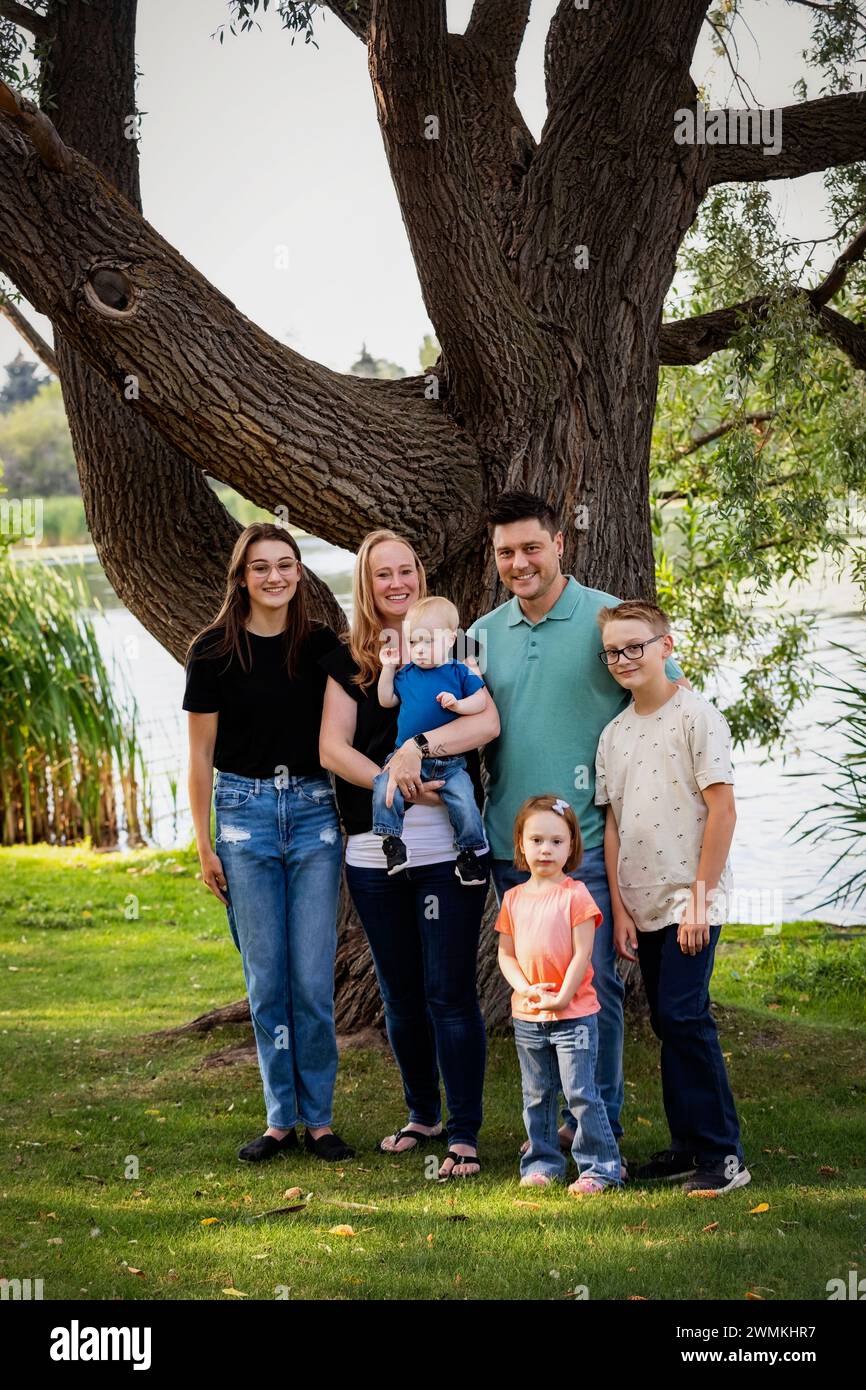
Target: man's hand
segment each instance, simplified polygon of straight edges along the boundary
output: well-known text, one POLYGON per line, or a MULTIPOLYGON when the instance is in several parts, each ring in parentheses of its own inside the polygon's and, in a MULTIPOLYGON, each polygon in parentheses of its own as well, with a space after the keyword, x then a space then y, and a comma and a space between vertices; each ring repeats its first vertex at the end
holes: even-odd
POLYGON ((443 691, 436 695, 437 701, 443 709, 448 710, 453 708, 457 703, 457 698, 452 692, 443 691))
POLYGON ((616 953, 620 958, 631 961, 636 961, 637 941, 636 927, 632 918, 628 913, 623 913, 614 918, 613 933, 613 940, 616 953))

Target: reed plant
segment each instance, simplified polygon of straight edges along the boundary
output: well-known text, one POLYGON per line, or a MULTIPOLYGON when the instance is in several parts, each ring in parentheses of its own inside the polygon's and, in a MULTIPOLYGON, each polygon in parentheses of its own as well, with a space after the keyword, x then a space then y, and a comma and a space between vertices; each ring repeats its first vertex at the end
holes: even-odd
POLYGON ((131 844, 141 844, 142 807, 147 795, 146 773, 137 732, 135 701, 127 694, 116 695, 87 610, 93 605, 81 578, 72 581, 54 568, 33 560, 17 563, 8 548, 0 547, 0 828, 2 843, 69 843, 87 837, 96 848, 116 845, 122 828, 131 844))

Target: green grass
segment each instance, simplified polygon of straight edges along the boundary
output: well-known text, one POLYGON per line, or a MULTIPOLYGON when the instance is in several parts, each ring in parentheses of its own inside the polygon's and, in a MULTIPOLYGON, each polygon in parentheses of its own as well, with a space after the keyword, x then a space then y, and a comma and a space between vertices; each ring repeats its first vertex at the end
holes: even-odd
MULTIPOLYGON (((861 1000, 835 975, 829 1018, 751 966, 762 950, 762 928, 730 928, 717 970, 719 1025, 740 1110, 753 1185, 722 1199, 685 1199, 677 1189, 643 1188, 581 1202, 558 1190, 519 1189, 516 1151, 523 1137, 518 1070, 510 1037, 492 1038, 486 1086, 482 1178, 465 1183, 426 1181, 420 1155, 394 1160, 375 1153, 376 1141, 405 1117, 398 1075, 388 1052, 349 1051, 340 1059, 335 1124, 358 1148, 358 1158, 340 1168, 301 1156, 249 1168, 236 1160, 236 1148, 264 1128, 259 1076, 255 1065, 196 1071, 204 1055, 246 1037, 243 1028, 168 1043, 145 1036, 242 993, 241 962, 229 938, 222 909, 195 882, 195 863, 186 853, 95 854, 86 849, 27 847, 0 851, 0 1055, 4 1168, 0 1190, 0 1275, 43 1279, 46 1299, 174 1299, 295 1298, 564 1298, 586 1285, 590 1298, 826 1298, 826 1282, 864 1267, 866 1151, 861 1000), (302 1210, 255 1220, 258 1214, 299 1201, 283 1194, 300 1187, 302 1210), (138 1176, 124 1177, 128 1155, 138 1160, 138 1176), (354 1237, 330 1232, 337 1225, 351 1225, 354 1237)), ((638 1161, 666 1143, 654 1037, 632 1022, 626 1037, 625 1154, 638 1161)), ((801 973, 823 938, 818 924, 791 924, 775 943, 803 953, 794 964, 801 973)))

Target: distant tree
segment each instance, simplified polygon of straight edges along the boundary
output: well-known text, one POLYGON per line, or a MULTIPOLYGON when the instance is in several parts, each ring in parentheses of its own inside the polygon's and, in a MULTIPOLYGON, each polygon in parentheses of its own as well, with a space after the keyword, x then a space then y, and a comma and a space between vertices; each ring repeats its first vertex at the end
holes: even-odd
POLYGON ((351 366, 350 371, 352 375, 381 379, 394 380, 406 377, 406 372, 399 365, 384 359, 374 359, 368 351, 366 343, 362 343, 362 347, 358 360, 351 366))
POLYGON ((419 353, 419 364, 425 372, 435 366, 441 354, 441 348, 434 335, 425 334, 419 353))
MULTIPOLYGON (((0 391, 0 413, 5 413, 14 405, 32 399, 49 378, 39 374, 39 364, 26 360, 20 352, 6 367, 7 378, 5 384, 0 391)), ((73 459, 73 472, 75 468, 73 459)))
POLYGON ((35 495, 45 497, 55 495, 81 495, 74 451, 59 382, 39 380, 35 394, 5 409, 0 418, 0 457, 3 461, 5 486, 11 495, 35 495))

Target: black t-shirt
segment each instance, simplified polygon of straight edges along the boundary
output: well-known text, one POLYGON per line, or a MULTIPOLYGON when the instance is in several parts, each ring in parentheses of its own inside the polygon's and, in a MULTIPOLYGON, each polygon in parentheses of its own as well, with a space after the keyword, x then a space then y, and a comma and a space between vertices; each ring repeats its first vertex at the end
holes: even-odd
POLYGON ((187 666, 183 709, 194 713, 219 713, 214 759, 215 768, 251 778, 274 778, 282 767, 295 776, 327 776, 319 763, 318 745, 326 676, 318 660, 339 641, 334 631, 328 626, 316 624, 297 653, 294 677, 288 678, 283 653, 283 634, 267 637, 250 632, 251 668, 246 672, 233 652, 220 656, 212 655, 222 636, 222 628, 203 635, 196 643, 187 666))
MULTIPOLYGON (((380 766, 396 747, 398 708, 385 709, 379 703, 375 681, 365 690, 350 680, 358 668, 346 643, 339 643, 320 658, 320 665, 357 703, 357 724, 352 746, 380 766)), ((372 791, 335 777, 335 785, 339 812, 346 834, 368 833, 372 828, 372 791)), ((484 794, 480 772, 480 762, 477 749, 465 753, 467 770, 472 780, 477 804, 483 810, 484 794)))

